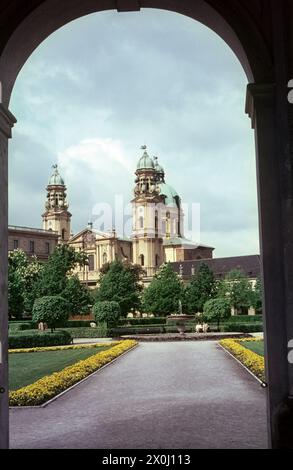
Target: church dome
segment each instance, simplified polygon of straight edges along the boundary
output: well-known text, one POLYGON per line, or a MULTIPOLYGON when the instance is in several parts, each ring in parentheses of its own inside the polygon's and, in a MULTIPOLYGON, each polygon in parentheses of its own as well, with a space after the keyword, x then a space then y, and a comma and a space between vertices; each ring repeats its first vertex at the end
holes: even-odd
POLYGON ((63 179, 59 173, 57 165, 53 165, 54 170, 49 180, 48 185, 63 185, 65 184, 63 179))
POLYGON ((164 169, 158 162, 158 157, 154 157, 155 167, 155 169, 157 173, 164 174, 164 169))
MULTIPOLYGON (((146 150, 145 150, 142 156, 139 160, 137 166, 137 170, 154 169, 155 167, 154 161, 153 160, 148 154, 146 150)), ((143 147, 144 149, 146 148, 144 147, 143 147)))
POLYGON ((158 183, 158 184, 160 191, 160 195, 161 195, 165 196, 165 202, 166 206, 174 206, 180 207, 180 198, 178 194, 175 189, 171 186, 163 182, 158 183))

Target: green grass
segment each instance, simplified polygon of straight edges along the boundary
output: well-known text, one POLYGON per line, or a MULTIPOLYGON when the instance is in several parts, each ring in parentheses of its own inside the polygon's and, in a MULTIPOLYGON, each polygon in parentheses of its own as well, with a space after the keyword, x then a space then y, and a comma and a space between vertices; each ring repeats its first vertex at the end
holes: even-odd
POLYGON ((258 341, 241 341, 241 345, 261 356, 264 356, 264 341, 262 340, 258 341))
POLYGON ((41 352, 25 353, 13 353, 9 355, 9 374, 10 390, 15 390, 32 383, 46 375, 48 375, 61 370, 79 361, 87 358, 109 348, 111 346, 101 346, 101 347, 70 350, 41 352))

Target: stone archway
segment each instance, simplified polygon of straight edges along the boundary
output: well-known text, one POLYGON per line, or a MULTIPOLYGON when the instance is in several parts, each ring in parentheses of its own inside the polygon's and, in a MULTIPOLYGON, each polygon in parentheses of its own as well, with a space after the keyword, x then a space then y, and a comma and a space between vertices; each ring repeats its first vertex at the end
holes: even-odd
POLYGON ((287 104, 286 91, 290 70, 290 51, 293 59, 293 40, 290 36, 289 12, 293 13, 288 0, 268 4, 262 0, 251 2, 247 0, 198 0, 194 2, 187 0, 82 0, 73 0, 68 4, 55 0, 33 0, 29 5, 0 9, 0 17, 6 25, 0 32, 0 79, 2 87, 2 98, 0 106, 0 154, 1 158, 0 189, 0 225, 1 237, 0 254, 2 261, 0 267, 0 325, 2 348, 2 363, 0 367, 0 392, 0 448, 8 446, 7 312, 7 170, 8 142, 15 119, 8 110, 11 92, 19 71, 29 56, 38 45, 55 30, 78 17, 95 12, 112 9, 120 11, 136 11, 142 8, 159 8, 183 14, 203 23, 222 37, 238 57, 248 78, 247 111, 256 130, 256 145, 262 269, 265 286, 264 295, 267 380, 268 384, 268 419, 270 439, 273 447, 288 446, 293 440, 289 434, 288 421, 293 393, 293 371, 287 360, 287 346, 289 339, 293 338, 293 320, 290 315, 293 308, 293 267, 290 262, 293 257, 293 242, 292 191, 293 171, 290 157, 293 153, 293 143, 290 139, 290 125, 293 121, 292 111, 287 104), (286 38, 291 47, 284 48, 286 38))

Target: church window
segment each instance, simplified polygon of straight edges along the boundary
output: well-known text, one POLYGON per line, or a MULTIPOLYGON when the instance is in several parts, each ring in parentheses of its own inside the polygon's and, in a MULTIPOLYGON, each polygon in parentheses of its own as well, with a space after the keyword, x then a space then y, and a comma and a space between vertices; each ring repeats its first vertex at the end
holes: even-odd
POLYGON ((14 250, 18 249, 19 245, 19 244, 18 240, 14 240, 14 250))
POLYGON ((144 218, 141 216, 139 219, 139 228, 142 228, 140 229, 144 228, 144 218))
POLYGON ((94 270, 94 266, 95 258, 93 254, 92 254, 88 256, 88 261, 89 271, 93 271, 94 270))
POLYGON ((140 265, 143 266, 144 266, 144 256, 142 253, 140 256, 140 265))
POLYGON ((34 241, 30 241, 30 253, 34 253, 35 251, 35 246, 34 241))
POLYGON ((50 252, 50 243, 48 242, 46 242, 45 245, 46 254, 49 254, 50 252))
POLYGON ((158 266, 159 264, 159 256, 160 255, 156 254, 155 259, 155 266, 158 266))
POLYGON ((107 254, 105 251, 103 254, 102 261, 103 259, 103 264, 107 263, 107 254))
POLYGON ((62 229, 62 232, 61 235, 63 241, 65 238, 65 229, 62 229))
POLYGON ((158 228, 158 211, 155 211, 155 229, 157 232, 158 228))

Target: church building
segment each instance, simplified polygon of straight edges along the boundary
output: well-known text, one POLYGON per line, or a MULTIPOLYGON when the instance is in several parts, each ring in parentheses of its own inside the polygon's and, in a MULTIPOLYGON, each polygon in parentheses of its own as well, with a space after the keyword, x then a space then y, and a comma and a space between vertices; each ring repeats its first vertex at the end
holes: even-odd
POLYGON ((117 234, 114 227, 110 232, 103 232, 95 229, 90 221, 85 228, 76 234, 71 234, 71 215, 66 197, 66 188, 64 180, 59 173, 57 165, 55 165, 47 187, 47 197, 43 217, 43 229, 57 231, 59 238, 59 243, 67 243, 76 250, 86 252, 89 260, 89 266, 78 268, 77 272, 80 279, 90 287, 95 287, 98 281, 101 269, 104 264, 115 260, 128 261, 132 263, 141 265, 145 273, 144 282, 148 283, 161 265, 165 262, 183 262, 187 260, 212 259, 214 248, 198 244, 184 237, 184 216, 181 205, 181 199, 175 189, 166 182, 165 171, 158 161, 157 157, 150 157, 147 152, 146 146, 142 146, 143 153, 138 161, 135 176, 132 204, 132 233, 129 239, 117 234))
POLYGON ((185 238, 184 231, 184 216, 181 199, 177 192, 167 181, 165 170, 159 163, 157 157, 150 157, 145 146, 142 146, 143 153, 138 161, 134 174, 134 185, 132 203, 132 232, 129 237, 116 233, 115 226, 108 232, 95 229, 93 222, 88 222, 84 229, 73 235, 71 228, 71 221, 72 215, 69 211, 65 181, 60 174, 57 165, 53 165, 53 171, 49 179, 46 191, 45 211, 42 215, 43 225, 42 229, 15 227, 9 227, 9 250, 21 248, 30 256, 35 255, 42 261, 46 261, 56 245, 66 243, 78 251, 84 251, 88 256, 88 266, 78 267, 76 271, 81 281, 89 287, 96 287, 103 264, 118 260, 138 264, 142 266, 144 273, 143 281, 147 285, 151 280, 158 269, 164 262, 170 262, 175 272, 179 274, 184 281, 189 279, 195 274, 203 260, 213 270, 216 277, 221 278, 232 269, 241 269, 249 278, 254 279, 259 276, 260 270, 259 256, 248 256, 224 258, 213 258, 214 247, 206 246, 185 238))

